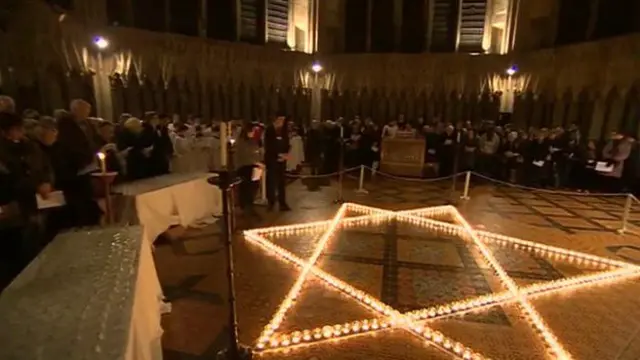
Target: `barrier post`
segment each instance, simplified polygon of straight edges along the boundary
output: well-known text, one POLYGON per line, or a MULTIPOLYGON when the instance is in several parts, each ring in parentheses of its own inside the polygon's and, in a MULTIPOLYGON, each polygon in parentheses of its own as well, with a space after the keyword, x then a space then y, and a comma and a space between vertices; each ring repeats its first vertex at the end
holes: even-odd
POLYGON ((465 175, 465 180, 463 194, 461 197, 462 200, 468 200, 470 199, 469 195, 470 181, 471 175, 471 171, 467 171, 465 175))
POLYGON ((621 221, 621 228, 617 230, 618 234, 624 234, 627 230, 628 219, 630 214, 631 207, 632 201, 632 195, 628 194, 626 198, 623 214, 621 221))
POLYGON ((360 164, 359 188, 356 190, 356 193, 361 194, 368 194, 368 192, 365 188, 364 190, 365 166, 360 164))

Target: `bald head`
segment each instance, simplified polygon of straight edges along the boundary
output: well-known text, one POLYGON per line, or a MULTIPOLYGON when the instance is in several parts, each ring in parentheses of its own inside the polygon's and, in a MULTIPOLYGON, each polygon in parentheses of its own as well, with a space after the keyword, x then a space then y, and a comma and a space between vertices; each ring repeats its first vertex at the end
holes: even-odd
POLYGON ((15 113, 15 104, 14 99, 10 97, 5 95, 0 95, 0 112, 9 113, 15 113))
POLYGON ((84 120, 88 118, 90 114, 91 110, 91 105, 87 101, 80 99, 76 99, 71 102, 70 107, 70 111, 74 118, 78 120, 84 120))

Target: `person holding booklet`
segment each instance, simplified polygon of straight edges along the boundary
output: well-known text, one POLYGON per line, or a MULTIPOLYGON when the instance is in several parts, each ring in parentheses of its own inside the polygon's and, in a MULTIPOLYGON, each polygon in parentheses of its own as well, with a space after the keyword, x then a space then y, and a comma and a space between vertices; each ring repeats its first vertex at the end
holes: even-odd
POLYGON ((605 188, 607 192, 616 193, 620 192, 623 186, 622 181, 622 175, 624 166, 624 162, 630 155, 632 144, 631 138, 620 133, 615 133, 603 149, 602 154, 603 161, 596 164, 595 170, 602 175, 605 180, 605 188))
POLYGON ((64 193, 67 204, 67 215, 68 227, 97 225, 100 220, 101 212, 97 203, 93 198, 93 191, 91 177, 91 172, 98 170, 96 155, 100 149, 98 132, 94 124, 89 118, 92 106, 84 100, 76 99, 71 102, 70 109, 71 114, 62 115, 58 120, 58 138, 59 156, 65 160, 63 166, 60 170, 58 182, 60 188, 64 193))
POLYGON ((257 185, 262 175, 264 166, 260 161, 261 153, 259 145, 254 136, 254 126, 249 123, 243 125, 242 129, 234 145, 234 162, 237 169, 237 173, 241 180, 239 187, 239 199, 241 208, 244 214, 249 216, 258 217, 253 207, 257 189, 257 185))

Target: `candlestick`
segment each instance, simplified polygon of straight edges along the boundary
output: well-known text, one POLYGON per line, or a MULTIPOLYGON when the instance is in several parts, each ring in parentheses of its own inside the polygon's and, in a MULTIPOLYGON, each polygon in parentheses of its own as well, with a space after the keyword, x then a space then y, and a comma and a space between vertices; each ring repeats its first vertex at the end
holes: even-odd
POLYGON ((220 137, 221 161, 220 163, 222 167, 226 167, 227 165, 227 161, 228 157, 227 153, 228 139, 228 132, 227 128, 228 124, 227 123, 223 121, 220 126, 220 137))
POLYGON ((103 152, 99 152, 97 155, 98 158, 100 163, 100 169, 102 174, 106 174, 107 170, 106 165, 106 156, 103 152))

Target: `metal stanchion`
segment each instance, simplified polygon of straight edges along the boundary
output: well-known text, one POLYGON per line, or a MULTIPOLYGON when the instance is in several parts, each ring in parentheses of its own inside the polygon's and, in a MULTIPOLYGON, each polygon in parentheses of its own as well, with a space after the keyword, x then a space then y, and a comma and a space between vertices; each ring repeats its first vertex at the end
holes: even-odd
POLYGON ((229 312, 227 325, 229 334, 229 342, 227 348, 221 351, 217 355, 217 359, 224 360, 247 360, 253 357, 251 349, 239 344, 236 301, 233 247, 233 242, 232 213, 233 201, 230 193, 239 182, 231 171, 226 169, 219 172, 217 177, 213 177, 209 179, 209 183, 219 187, 221 191, 222 203, 222 238, 225 244, 227 261, 228 301, 229 312))
POLYGON ((628 219, 630 214, 632 202, 633 199, 631 194, 628 194, 626 198, 623 214, 621 221, 621 228, 617 230, 618 234, 623 234, 627 231, 628 219))
POLYGON ((232 166, 229 163, 230 159, 227 149, 230 130, 228 122, 223 122, 221 126, 221 170, 217 173, 217 177, 208 178, 208 182, 213 185, 218 186, 221 192, 222 202, 222 230, 221 235, 225 245, 227 261, 227 280, 228 284, 227 291, 229 312, 227 325, 229 337, 228 347, 217 354, 217 359, 224 360, 247 360, 252 358, 253 354, 250 348, 240 345, 238 338, 238 330, 236 300, 233 247, 234 219, 234 211, 233 196, 231 193, 240 181, 236 176, 232 166))
POLYGON ((368 194, 368 192, 365 188, 364 190, 365 171, 365 166, 361 164, 360 169, 359 186, 357 190, 356 189, 356 193, 361 194, 368 194))
POLYGON ((339 168, 338 179, 338 195, 334 202, 336 204, 342 204, 345 202, 343 196, 343 186, 344 154, 344 140, 343 135, 344 137, 342 124, 340 129, 339 150, 339 165, 338 170, 339 168))
POLYGON ((461 197, 462 200, 468 200, 470 199, 469 194, 470 183, 471 175, 471 171, 467 171, 465 175, 465 181, 463 194, 461 197))

